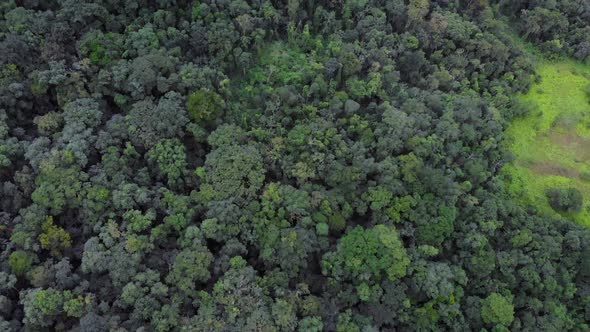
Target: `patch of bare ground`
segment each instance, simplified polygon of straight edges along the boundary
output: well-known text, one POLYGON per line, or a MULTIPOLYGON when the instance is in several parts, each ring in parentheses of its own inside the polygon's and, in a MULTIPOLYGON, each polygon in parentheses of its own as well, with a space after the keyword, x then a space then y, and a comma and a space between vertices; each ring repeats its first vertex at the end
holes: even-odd
POLYGON ((569 178, 580 178, 580 175, 578 171, 574 169, 564 167, 555 163, 549 162, 540 162, 534 163, 526 166, 536 174, 546 176, 561 176, 569 178))
POLYGON ((576 134, 575 129, 570 129, 568 130, 551 130, 548 134, 548 139, 554 144, 575 153, 575 161, 580 162, 590 161, 590 139, 583 138, 576 134))

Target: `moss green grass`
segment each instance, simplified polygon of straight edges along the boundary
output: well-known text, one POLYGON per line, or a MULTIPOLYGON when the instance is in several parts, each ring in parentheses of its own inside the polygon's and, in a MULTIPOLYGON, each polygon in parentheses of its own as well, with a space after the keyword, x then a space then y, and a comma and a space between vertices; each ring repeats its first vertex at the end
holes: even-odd
POLYGON ((581 191, 584 197, 584 204, 581 212, 563 215, 578 223, 590 227, 590 104, 585 90, 590 83, 590 66, 566 60, 555 62, 541 62, 536 70, 542 80, 533 86, 527 94, 520 97, 522 102, 531 104, 532 111, 526 116, 514 120, 506 131, 508 147, 516 158, 515 162, 503 168, 502 173, 508 180, 507 185, 510 193, 523 204, 537 206, 540 210, 550 214, 556 214, 549 205, 545 194, 546 190, 555 187, 574 187, 581 191))

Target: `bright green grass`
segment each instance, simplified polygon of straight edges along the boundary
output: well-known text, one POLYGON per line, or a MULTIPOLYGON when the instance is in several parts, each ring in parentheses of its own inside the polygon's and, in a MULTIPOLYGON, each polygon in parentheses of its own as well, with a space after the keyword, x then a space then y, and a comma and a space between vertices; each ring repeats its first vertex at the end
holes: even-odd
POLYGON ((522 203, 536 206, 546 213, 555 214, 548 204, 545 194, 547 189, 555 187, 575 187, 584 194, 584 206, 581 212, 565 216, 590 228, 590 106, 585 90, 590 83, 590 66, 568 61, 561 61, 556 63, 544 62, 538 65, 537 72, 542 78, 541 82, 533 86, 529 92, 521 97, 523 102, 534 104, 533 111, 525 117, 514 120, 506 131, 508 147, 516 157, 515 162, 503 168, 502 172, 512 179, 507 182, 509 191, 522 203))

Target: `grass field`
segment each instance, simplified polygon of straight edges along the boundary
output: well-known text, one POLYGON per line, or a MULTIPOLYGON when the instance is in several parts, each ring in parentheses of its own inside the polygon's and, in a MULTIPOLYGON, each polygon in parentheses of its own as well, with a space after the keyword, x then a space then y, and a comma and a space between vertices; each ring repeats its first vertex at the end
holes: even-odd
POLYGON ((531 204, 550 214, 556 213, 548 204, 545 194, 547 189, 557 187, 574 187, 581 191, 584 197, 584 205, 581 212, 565 215, 565 216, 590 228, 590 108, 589 97, 586 90, 590 84, 590 65, 585 65, 571 61, 541 62, 537 68, 537 72, 541 77, 541 81, 532 87, 528 94, 521 96, 522 102, 530 104, 532 110, 527 116, 514 120, 506 131, 508 147, 516 157, 515 162, 504 167, 502 171, 505 176, 509 177, 508 188, 513 195, 524 204, 531 204))

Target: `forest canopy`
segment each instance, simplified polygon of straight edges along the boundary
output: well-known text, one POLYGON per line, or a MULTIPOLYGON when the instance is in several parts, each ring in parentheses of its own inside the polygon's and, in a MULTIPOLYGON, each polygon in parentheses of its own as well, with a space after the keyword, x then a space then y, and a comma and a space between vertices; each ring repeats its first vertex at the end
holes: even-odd
POLYGON ((590 318, 590 231, 568 219, 568 214, 580 211, 584 197, 575 188, 555 187, 545 193, 555 215, 512 199, 500 170, 515 159, 505 145, 505 129, 513 120, 531 112, 517 97, 528 92, 539 77, 535 73, 536 57, 590 62, 590 3, 586 0, 478 0, 346 0, 342 1, 164 0, 5 0, 0 5, 0 331, 93 331, 302 331, 588 331, 590 318))

